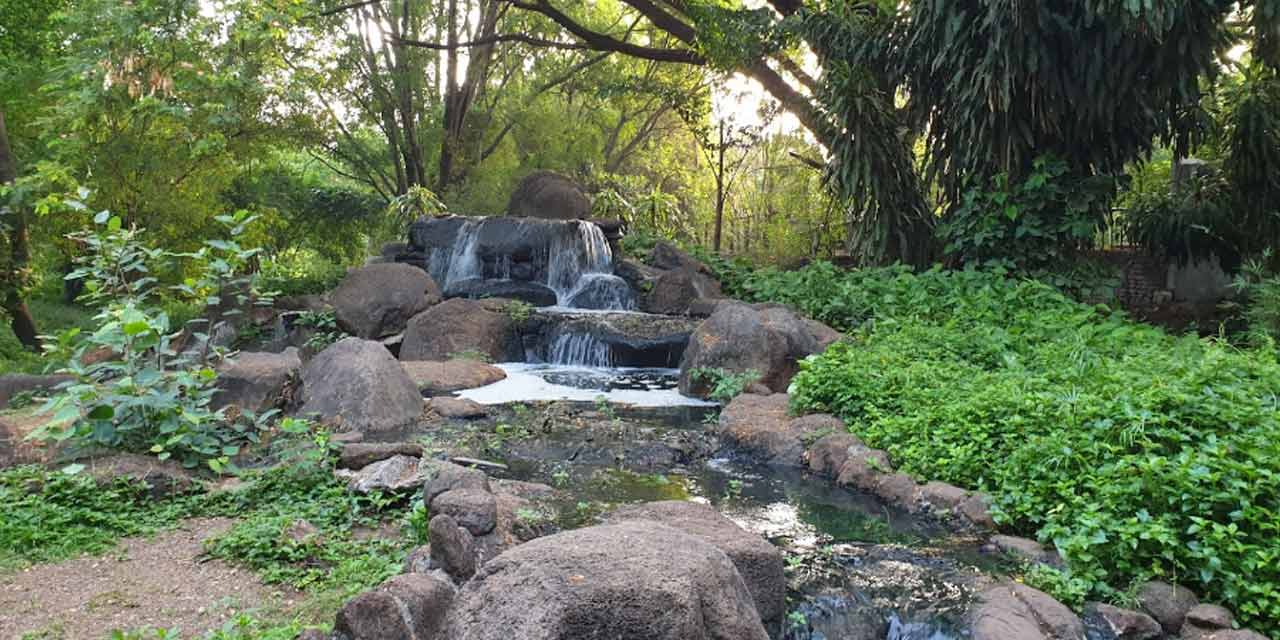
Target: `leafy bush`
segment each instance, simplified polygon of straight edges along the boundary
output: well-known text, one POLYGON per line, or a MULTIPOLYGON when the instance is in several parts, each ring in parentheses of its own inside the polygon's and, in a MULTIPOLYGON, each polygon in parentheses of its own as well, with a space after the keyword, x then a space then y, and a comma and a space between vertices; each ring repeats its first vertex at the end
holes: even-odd
POLYGON ((1193 179, 1179 191, 1147 193, 1135 195, 1124 216, 1129 236, 1139 245, 1173 259, 1180 264, 1215 256, 1222 260, 1225 269, 1233 269, 1239 262, 1239 249, 1247 244, 1243 239, 1253 231, 1238 226, 1241 217, 1233 202, 1230 184, 1221 176, 1202 176, 1193 179))
POLYGON ((1280 367, 1272 352, 1242 352, 1222 343, 1169 335, 1098 308, 1075 303, 1041 282, 1011 280, 997 273, 875 270, 827 280, 825 296, 819 286, 825 266, 788 275, 793 285, 768 291, 852 333, 849 339, 804 362, 793 384, 793 401, 800 409, 837 412, 872 446, 884 448, 904 472, 992 493, 998 522, 1056 545, 1070 566, 1070 578, 1056 577, 1066 592, 1114 598, 1134 580, 1156 575, 1194 586, 1210 601, 1229 602, 1247 625, 1275 633, 1280 627, 1280 367))
POLYGON ((1271 253, 1268 249, 1260 258, 1246 261, 1233 283, 1234 288, 1244 297, 1244 317, 1248 325, 1249 337, 1254 344, 1265 347, 1274 346, 1280 339, 1280 275, 1267 268, 1266 263, 1272 258, 1271 253))
POLYGON ((747 387, 760 379, 760 372, 752 370, 737 373, 719 368, 696 368, 691 371, 691 377, 695 380, 706 382, 710 385, 709 397, 725 404, 744 392, 747 387))
POLYGON ((313 251, 288 250, 277 255, 264 263, 256 277, 255 285, 261 290, 275 293, 282 296, 292 296, 325 293, 335 288, 347 274, 345 265, 332 261, 313 251))

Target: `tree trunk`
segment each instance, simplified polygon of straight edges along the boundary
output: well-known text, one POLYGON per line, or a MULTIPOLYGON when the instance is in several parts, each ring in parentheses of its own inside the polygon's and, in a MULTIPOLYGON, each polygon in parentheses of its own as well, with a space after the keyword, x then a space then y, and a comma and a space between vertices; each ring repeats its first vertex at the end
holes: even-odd
POLYGON ((719 126, 719 143, 717 148, 718 156, 718 167, 716 171, 716 200, 715 223, 713 241, 713 250, 718 254, 721 250, 723 225, 725 197, 725 155, 726 145, 725 126, 722 120, 719 126))
MULTIPOLYGON (((10 212, 11 220, 7 233, 10 252, 9 260, 10 274, 3 288, 4 292, 0 305, 10 317, 12 331, 25 348, 39 352, 41 345, 35 323, 22 297, 22 278, 18 277, 27 268, 30 256, 27 215, 22 207, 16 207, 10 212)), ((8 140, 3 111, 0 109, 0 184, 9 184, 17 179, 16 164, 8 140)))

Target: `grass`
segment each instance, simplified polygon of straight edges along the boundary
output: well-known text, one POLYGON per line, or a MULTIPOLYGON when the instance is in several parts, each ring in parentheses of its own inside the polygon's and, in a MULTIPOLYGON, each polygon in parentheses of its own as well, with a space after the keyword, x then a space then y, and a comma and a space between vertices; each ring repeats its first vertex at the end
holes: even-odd
MULTIPOLYGON (((56 335, 71 328, 90 329, 93 325, 92 319, 93 311, 79 305, 63 303, 60 299, 44 298, 36 298, 28 301, 28 305, 39 332, 43 335, 56 335)), ((41 355, 24 349, 5 322, 0 328, 0 373, 21 373, 36 374, 43 373, 53 363, 41 355)))

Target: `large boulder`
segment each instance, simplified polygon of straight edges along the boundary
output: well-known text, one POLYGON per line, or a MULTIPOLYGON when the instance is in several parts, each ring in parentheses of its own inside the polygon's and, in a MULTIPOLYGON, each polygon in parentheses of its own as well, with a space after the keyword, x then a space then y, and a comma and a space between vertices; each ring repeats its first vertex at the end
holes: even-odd
POLYGON ((381 343, 349 337, 335 343, 314 357, 303 370, 302 406, 298 413, 305 415, 315 414, 341 431, 361 431, 368 434, 390 431, 416 420, 424 412, 424 402, 416 386, 401 366, 381 343))
POLYGON ((774 392, 784 392, 798 369, 798 360, 826 349, 839 334, 821 324, 802 318, 786 306, 770 304, 723 303, 701 324, 691 337, 681 363, 680 391, 686 395, 706 397, 712 384, 706 378, 694 375, 695 371, 715 370, 737 374, 753 372, 759 376, 759 381, 774 392))
POLYGON ((424 270, 405 264, 388 264, 371 264, 351 271, 329 296, 339 327, 351 334, 366 339, 374 339, 389 336, 403 331, 409 319, 441 300, 441 292, 434 280, 424 270))
POLYGON ((979 597, 979 603, 973 614, 972 640, 1086 640, 1084 624, 1071 610, 1048 595, 1020 583, 1003 583, 987 589, 979 597))
POLYGON ((1100 631, 1100 635, 1118 640, 1153 640, 1162 636, 1162 630, 1159 624, 1149 616, 1141 612, 1101 603, 1087 603, 1084 610, 1084 621, 1087 627, 1100 631))
POLYGON ((747 393, 737 396, 721 412, 718 425, 720 436, 724 442, 759 458, 768 464, 788 466, 803 466, 806 443, 836 431, 844 431, 843 423, 834 417, 821 415, 792 418, 789 414, 789 396, 785 394, 760 395, 747 393))
POLYGON ((516 324, 508 310, 512 301, 498 298, 475 300, 457 298, 448 300, 417 315, 409 321, 400 352, 401 360, 412 361, 423 360, 432 361, 449 360, 459 355, 470 354, 486 357, 493 361, 518 360, 522 354, 517 335, 516 324))
POLYGON ((502 380, 507 377, 503 370, 495 366, 474 360, 455 359, 444 361, 402 361, 403 368, 424 396, 446 395, 457 391, 485 386, 502 380))
POLYGON ((704 263, 683 251, 673 244, 666 241, 660 241, 655 244, 650 253, 647 261, 649 265, 657 269, 668 271, 675 270, 685 270, 710 276, 714 276, 714 272, 704 263))
POLYGON ((709 276, 690 269, 677 269, 663 272, 648 282, 647 287, 640 300, 641 309, 649 313, 676 315, 689 314, 694 303, 705 300, 721 298, 723 295, 718 281, 709 276))
POLYGON ((760 618, 769 626, 780 622, 786 610, 786 581, 783 558, 779 549, 762 538, 743 529, 707 504, 685 501, 661 501, 622 507, 609 515, 607 521, 615 523, 632 521, 653 522, 665 525, 708 542, 727 555, 732 561, 748 587, 760 618))
POLYGON ((555 219, 590 219, 592 205, 590 199, 582 188, 570 178, 550 171, 536 171, 520 181, 511 195, 506 209, 509 216, 555 219))
POLYGON ((589 638, 607 638, 611 640, 765 640, 769 637, 760 621, 751 594, 730 558, 708 542, 665 526, 641 521, 591 527, 540 538, 516 547, 487 562, 459 592, 442 637, 451 640, 585 640, 589 638))
POLYGON ((259 414, 284 405, 286 388, 302 367, 298 349, 291 347, 281 353, 243 352, 220 368, 217 380, 217 391, 212 403, 215 408, 232 405, 259 414))
POLYGON ((1185 587, 1160 581, 1149 581, 1138 588, 1137 603, 1154 618, 1168 634, 1175 635, 1181 630, 1188 612, 1200 603, 1195 594, 1185 587))
POLYGON ((558 302, 557 293, 544 284, 511 280, 490 280, 474 278, 451 284, 444 293, 451 298, 461 297, 474 299, 501 298, 521 301, 537 307, 553 306, 558 302))

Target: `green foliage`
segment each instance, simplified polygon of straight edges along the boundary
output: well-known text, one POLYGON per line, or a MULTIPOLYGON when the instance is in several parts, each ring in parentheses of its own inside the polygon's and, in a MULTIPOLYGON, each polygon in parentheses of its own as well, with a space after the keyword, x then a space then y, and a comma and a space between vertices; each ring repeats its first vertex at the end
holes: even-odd
POLYGON ((1247 322, 1251 340, 1260 347, 1272 347, 1280 341, 1280 275, 1268 269, 1266 265, 1272 255, 1268 249, 1260 258, 1246 261, 1233 284, 1234 288, 1245 298, 1244 316, 1247 322))
POLYGON ((534 309, 533 305, 523 301, 517 300, 513 300, 504 305, 504 313, 514 322, 518 325, 522 325, 532 316, 534 309))
POLYGON ((828 281, 827 302, 805 305, 852 334, 849 339, 804 362, 792 385, 792 402, 801 409, 837 413, 870 445, 886 449, 898 468, 917 477, 941 480, 992 494, 998 522, 1055 545, 1067 561, 1071 578, 1057 592, 1070 596, 1113 597, 1135 579, 1158 576, 1192 585, 1208 600, 1230 602, 1245 625, 1272 632, 1280 628, 1280 412, 1275 390, 1280 387, 1280 367, 1272 352, 1242 352, 1218 342, 1175 337, 1096 308, 1074 303, 1044 284, 979 272, 928 272, 920 275, 888 271, 828 281))
POLYGON ((492 363, 492 357, 486 352, 476 349, 465 349, 460 351, 454 352, 448 354, 448 359, 470 360, 471 361, 485 363, 492 363))
POLYGON ((1243 221, 1233 202, 1230 183, 1219 175, 1195 177, 1177 191, 1135 193, 1125 214, 1125 225, 1131 238, 1138 244, 1182 264, 1217 256, 1228 270, 1238 264, 1241 249, 1251 243, 1245 237, 1257 231, 1241 225, 1243 221))
POLYGON ((311 335, 307 338, 306 346, 317 352, 321 351, 336 342, 346 337, 346 333, 338 327, 335 314, 332 310, 302 312, 295 321, 298 325, 310 331, 311 335))
POLYGON ((755 370, 749 370, 742 372, 733 372, 718 368, 696 368, 691 371, 692 379, 708 383, 710 387, 708 394, 710 398, 726 404, 741 393, 749 386, 760 379, 760 373, 755 370))
POLYGON ((323 255, 311 251, 290 249, 277 254, 263 263, 255 278, 255 286, 262 291, 269 291, 281 296, 317 295, 326 293, 334 289, 346 275, 347 269, 343 264, 326 259, 323 255))
POLYGON ((1063 570, 1046 565, 1037 563, 1028 568, 1023 577, 1024 583, 1048 594, 1060 602, 1078 611, 1082 610, 1088 597, 1092 590, 1091 581, 1074 577, 1069 570, 1063 570))
MULTIPOLYGON (((222 627, 201 636, 201 640, 291 640, 297 637, 304 628, 296 622, 281 624, 267 623, 247 614, 242 614, 224 623, 222 627)), ((180 629, 168 628, 146 628, 139 630, 131 630, 127 631, 113 630, 109 640, 182 640, 183 636, 180 629)))
POLYGON ((957 205, 951 210, 937 230, 949 257, 963 264, 981 264, 999 260, 1019 269, 1052 267, 1063 263, 1073 251, 1091 244, 1103 218, 1109 196, 1112 192, 1112 181, 1107 178, 1083 178, 1071 175, 1065 162, 1046 156, 1035 158, 1031 171, 1024 180, 1012 182, 1008 173, 998 173, 986 185, 970 185, 957 205))
MULTIPOLYGON (((194 360, 179 351, 168 315, 150 303, 154 284, 153 263, 169 254, 140 244, 137 230, 122 228, 120 218, 103 213, 97 216, 100 232, 83 237, 92 251, 84 266, 68 277, 87 278, 85 299, 104 305, 95 319, 99 326, 89 333, 68 332, 58 343, 74 349, 65 371, 77 377, 40 410, 52 414, 51 421, 32 434, 33 438, 151 453, 164 460, 172 456, 190 468, 202 464, 219 473, 243 445, 256 442, 263 420, 229 421, 211 408, 216 372, 207 363, 208 353, 198 354, 194 360), (119 356, 95 361, 85 356, 105 351, 119 356)), ((213 307, 223 302, 220 293, 244 280, 237 274, 257 251, 242 249, 234 240, 253 219, 241 214, 218 218, 227 227, 229 240, 210 240, 199 252, 182 255, 199 265, 199 275, 186 279, 177 290, 213 307)))

